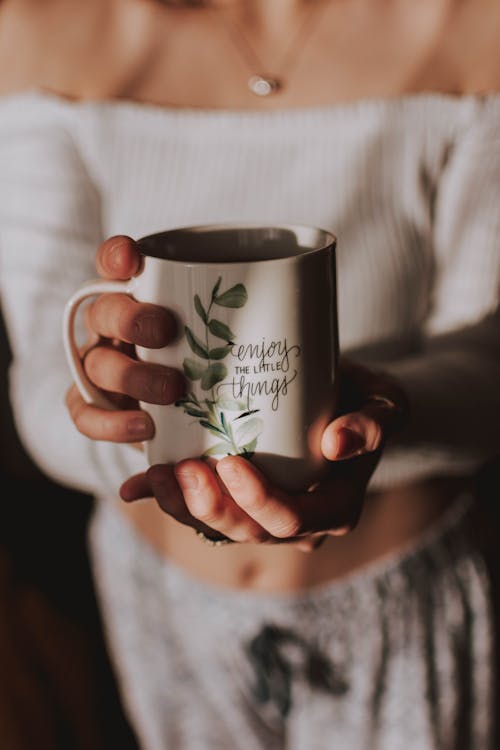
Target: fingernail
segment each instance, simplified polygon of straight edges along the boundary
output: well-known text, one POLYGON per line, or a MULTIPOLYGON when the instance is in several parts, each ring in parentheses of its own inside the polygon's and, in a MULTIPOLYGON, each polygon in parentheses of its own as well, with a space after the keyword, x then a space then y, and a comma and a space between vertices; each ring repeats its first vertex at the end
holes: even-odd
POLYGON ((197 488, 198 484, 198 478, 195 473, 186 471, 176 471, 176 477, 179 484, 183 490, 189 490, 197 488))
POLYGON ((136 438, 144 438, 149 437, 149 424, 148 420, 144 417, 135 417, 129 420, 127 425, 128 433, 132 436, 136 438))
POLYGON ((156 314, 144 314, 133 323, 133 340, 153 348, 160 344, 163 344, 164 334, 162 326, 162 318, 156 314))
POLYGON ((337 448, 337 459, 346 459, 358 455, 363 452, 366 447, 364 436, 348 428, 343 427, 339 430, 337 434, 338 447, 337 448))

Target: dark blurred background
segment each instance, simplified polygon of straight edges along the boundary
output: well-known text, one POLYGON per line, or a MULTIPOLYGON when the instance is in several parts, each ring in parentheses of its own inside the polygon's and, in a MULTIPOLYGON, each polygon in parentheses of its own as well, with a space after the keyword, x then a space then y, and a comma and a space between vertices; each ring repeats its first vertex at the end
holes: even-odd
POLYGON ((122 710, 104 639, 91 576, 86 544, 86 528, 92 505, 91 497, 71 491, 52 482, 39 471, 24 451, 16 434, 8 399, 7 371, 11 355, 2 318, 0 313, 0 486, 2 512, 0 519, 0 750, 136 750, 137 745, 122 710))

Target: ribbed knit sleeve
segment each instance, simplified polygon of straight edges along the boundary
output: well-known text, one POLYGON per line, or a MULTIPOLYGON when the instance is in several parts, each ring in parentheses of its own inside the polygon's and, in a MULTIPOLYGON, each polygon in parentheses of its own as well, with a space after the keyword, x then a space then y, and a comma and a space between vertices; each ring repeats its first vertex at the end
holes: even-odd
POLYGON ((500 453, 500 99, 496 97, 478 103, 475 119, 452 146, 439 180, 434 203, 433 238, 435 264, 432 303, 422 330, 420 353, 383 365, 404 383, 412 404, 412 418, 408 429, 397 446, 390 447, 372 481, 372 486, 384 486, 392 482, 413 480, 434 475, 456 475, 474 471, 486 460, 500 453))
POLYGON ((65 302, 82 280, 96 276, 94 261, 97 245, 102 238, 100 218, 100 198, 87 173, 72 136, 76 126, 70 119, 77 114, 55 100, 15 96, 0 100, 0 275, 2 308, 13 354, 13 361, 9 376, 11 396, 17 429, 25 447, 43 471, 60 483, 88 492, 116 492, 122 479, 143 468, 143 457, 131 447, 92 441, 78 433, 70 419, 64 404, 65 392, 72 382, 63 351, 61 322, 65 302))

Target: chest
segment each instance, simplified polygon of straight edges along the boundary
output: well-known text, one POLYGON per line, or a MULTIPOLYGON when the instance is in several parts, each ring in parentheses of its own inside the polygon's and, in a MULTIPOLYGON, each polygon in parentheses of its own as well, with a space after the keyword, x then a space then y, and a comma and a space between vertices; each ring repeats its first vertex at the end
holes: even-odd
POLYGON ((273 14, 266 11, 261 19, 245 10, 245 4, 209 4, 204 8, 173 8, 161 3, 127 0, 120 4, 119 20, 110 16, 106 44, 111 62, 102 78, 107 96, 122 97, 163 105, 272 110, 285 107, 328 105, 373 96, 384 97, 425 90, 457 91, 461 86, 452 46, 444 43, 454 29, 448 17, 450 4, 444 1, 424 0, 416 5, 400 0, 381 3, 336 3, 323 0, 307 3, 293 15, 286 13, 287 5, 273 14), (247 83, 251 75, 266 72, 284 84, 278 96, 260 97, 250 93, 247 83))

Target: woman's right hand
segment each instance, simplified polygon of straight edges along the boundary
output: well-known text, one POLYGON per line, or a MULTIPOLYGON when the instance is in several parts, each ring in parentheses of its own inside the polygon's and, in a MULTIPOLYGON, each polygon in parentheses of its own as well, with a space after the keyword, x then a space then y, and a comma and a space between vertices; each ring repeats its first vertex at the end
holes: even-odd
MULTIPOLYGON (((151 304, 138 302, 126 294, 104 293, 86 306, 84 313, 88 339, 81 352, 86 375, 96 387, 101 388, 117 408, 109 411, 86 403, 73 383, 66 395, 66 404, 74 424, 81 433, 92 439, 126 443, 140 443, 153 437, 154 425, 149 415, 139 408, 139 401, 158 404, 170 404, 182 395, 185 387, 184 378, 180 371, 162 365, 140 362, 135 355, 135 345, 157 349, 168 344, 176 334, 175 318, 165 308, 151 304)), ((140 255, 135 242, 130 237, 118 235, 110 238, 101 244, 97 251, 96 264, 98 274, 104 279, 121 280, 130 278, 138 272, 140 265, 140 255)))

